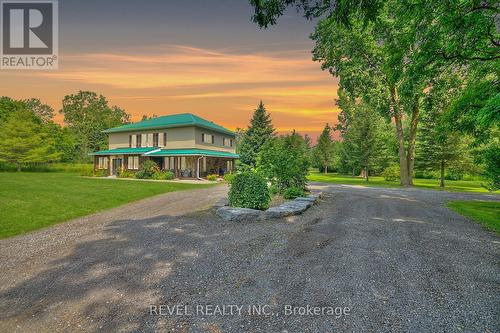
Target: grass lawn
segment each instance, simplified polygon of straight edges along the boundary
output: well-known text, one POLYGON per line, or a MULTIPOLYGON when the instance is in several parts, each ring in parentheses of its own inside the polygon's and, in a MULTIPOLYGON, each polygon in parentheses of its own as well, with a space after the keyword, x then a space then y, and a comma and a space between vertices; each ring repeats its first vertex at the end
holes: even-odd
MULTIPOLYGON (((308 177, 308 181, 327 182, 338 184, 356 185, 380 187, 400 187, 399 182, 393 182, 387 181, 382 177, 370 177, 367 183, 362 177, 355 177, 333 173, 324 174, 313 170, 308 177)), ((450 191, 467 192, 489 193, 486 189, 481 186, 481 181, 461 181, 445 180, 445 190, 450 191)), ((442 190, 439 186, 439 181, 434 179, 414 179, 414 187, 435 190, 442 190)), ((498 190, 493 193, 500 193, 498 190)))
POLYGON ((500 234, 500 202, 482 201, 452 201, 447 203, 447 207, 458 213, 471 219, 483 225, 487 229, 495 231, 500 234))
POLYGON ((63 173, 43 172, 39 173, 19 172, 0 172, 0 239, 45 227, 77 217, 82 216, 144 198, 167 192, 207 187, 212 185, 187 184, 158 182, 128 181, 92 178, 83 178, 71 173, 63 173))

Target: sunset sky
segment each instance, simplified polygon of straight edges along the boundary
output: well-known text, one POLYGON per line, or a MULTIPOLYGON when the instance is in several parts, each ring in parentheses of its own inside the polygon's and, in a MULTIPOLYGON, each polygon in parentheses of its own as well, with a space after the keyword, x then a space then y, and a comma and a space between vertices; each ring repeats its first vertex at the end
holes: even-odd
MULTIPOLYGON (((334 105, 338 81, 328 73, 321 71, 320 64, 311 60, 312 41, 308 38, 315 25, 292 10, 279 20, 279 24, 266 30, 261 29, 251 22, 252 9, 246 0, 187 0, 147 1, 59 0, 60 29, 59 71, 0 71, 0 94, 18 99, 36 97, 59 111, 63 96, 82 90, 92 90, 106 96, 111 104, 120 106, 132 115, 132 120, 137 121, 144 115, 161 115, 191 112, 232 129, 246 126, 253 111, 261 98, 271 114, 275 125, 280 132, 295 130, 316 137, 326 122, 335 123, 338 111, 334 105)), ((56 120, 62 123, 62 116, 58 114, 56 120)))

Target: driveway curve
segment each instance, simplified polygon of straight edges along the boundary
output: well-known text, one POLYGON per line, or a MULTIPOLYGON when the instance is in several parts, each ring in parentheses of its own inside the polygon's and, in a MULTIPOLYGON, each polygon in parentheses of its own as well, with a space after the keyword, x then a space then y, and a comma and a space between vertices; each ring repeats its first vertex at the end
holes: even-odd
POLYGON ((443 204, 449 200, 500 200, 494 196, 407 189, 370 188, 315 183, 310 186, 323 190, 325 195, 321 202, 300 216, 271 221, 240 224, 221 221, 209 208, 224 196, 226 189, 222 187, 191 192, 176 192, 150 199, 151 207, 145 211, 139 203, 103 213, 87 220, 76 221, 15 238, 0 241, 0 331, 35 332, 39 331, 214 332, 495 332, 500 330, 498 311, 500 307, 500 237, 447 209, 443 204), (182 305, 185 311, 180 313, 157 312, 159 307, 182 305), (324 309, 335 308, 335 313, 306 311, 308 306, 324 309), (220 313, 207 310, 216 306, 226 305, 225 312, 220 313), (242 306, 242 312, 228 310, 229 305, 242 306), (266 308, 264 312, 250 310, 266 308), (295 309, 291 315, 286 309, 295 309))

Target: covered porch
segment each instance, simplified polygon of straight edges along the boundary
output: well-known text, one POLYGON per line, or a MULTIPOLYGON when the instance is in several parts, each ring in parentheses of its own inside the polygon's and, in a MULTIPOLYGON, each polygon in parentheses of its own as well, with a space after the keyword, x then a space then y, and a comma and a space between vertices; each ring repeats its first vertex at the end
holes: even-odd
POLYGON ((173 172, 177 178, 204 178, 212 174, 219 176, 223 176, 224 174, 235 170, 235 161, 239 156, 236 154, 227 152, 198 149, 174 149, 170 150, 160 150, 145 154, 143 158, 152 160, 163 170, 169 170, 173 172))

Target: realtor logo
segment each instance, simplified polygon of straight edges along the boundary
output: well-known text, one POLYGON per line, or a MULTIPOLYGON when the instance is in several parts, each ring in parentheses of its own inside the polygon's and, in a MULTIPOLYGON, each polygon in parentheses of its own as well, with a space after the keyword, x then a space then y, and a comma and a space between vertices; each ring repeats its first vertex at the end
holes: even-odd
POLYGON ((57 0, 34 0, 30 1, 10 0, 0 0, 1 35, 0 69, 58 69, 58 13, 57 0))

